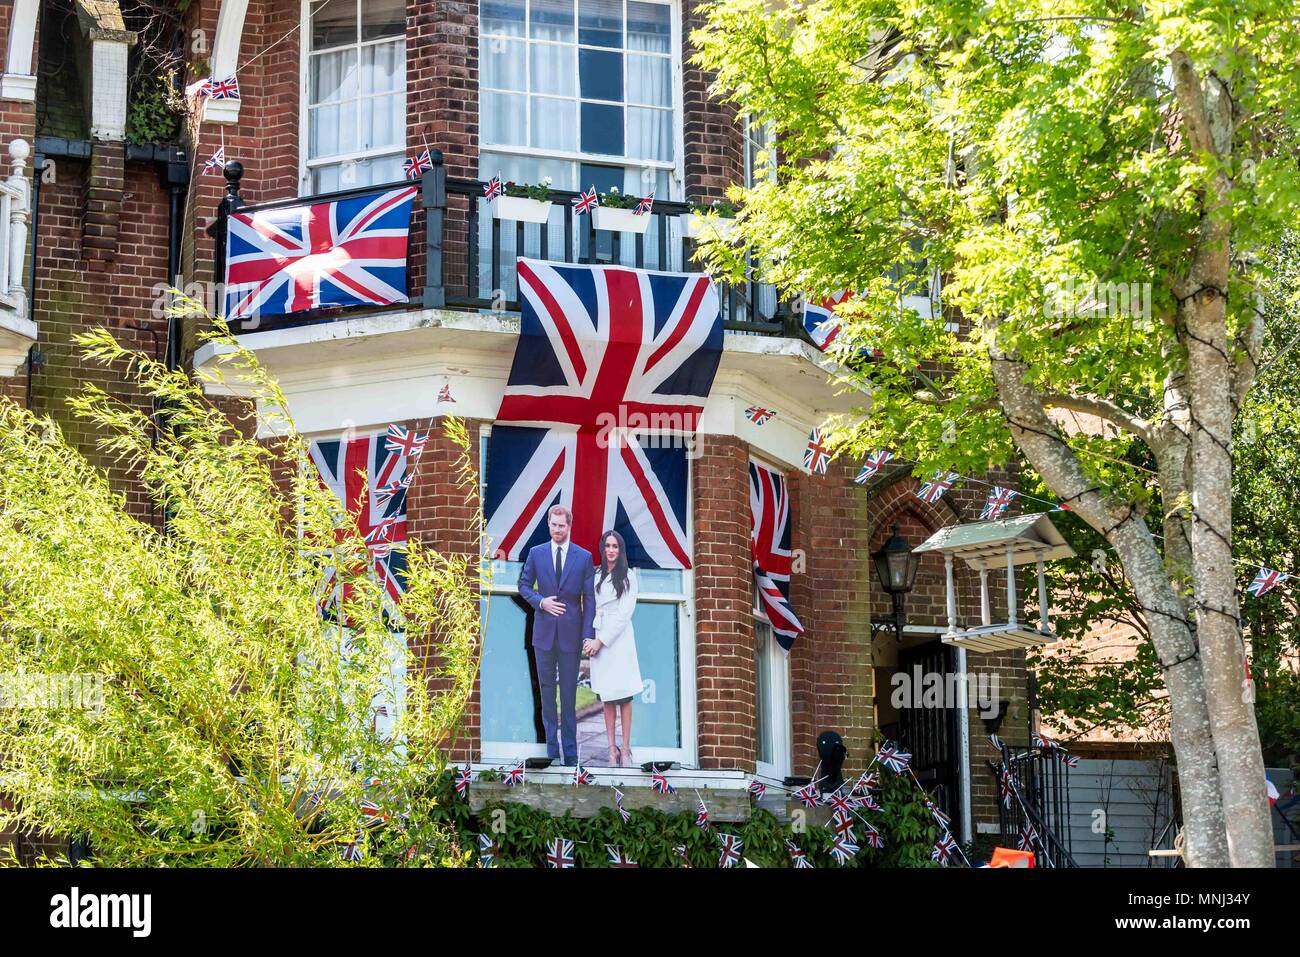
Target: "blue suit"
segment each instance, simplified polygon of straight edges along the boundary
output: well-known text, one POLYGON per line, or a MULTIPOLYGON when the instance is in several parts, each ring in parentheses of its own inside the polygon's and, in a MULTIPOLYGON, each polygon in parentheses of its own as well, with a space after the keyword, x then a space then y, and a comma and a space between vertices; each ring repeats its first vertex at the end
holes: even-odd
POLYGON ((561 581, 556 581, 554 562, 554 543, 550 541, 530 549, 518 582, 519 593, 534 610, 532 644, 537 666, 542 715, 549 757, 560 759, 560 744, 563 739, 564 763, 576 766, 578 756, 576 734, 576 694, 578 673, 583 640, 594 638, 595 596, 594 590, 595 570, 591 553, 570 541, 561 570, 561 581), (540 610, 540 604, 545 597, 555 597, 565 605, 565 613, 557 617, 540 610), (557 730, 556 695, 557 677, 560 690, 560 726, 557 730))

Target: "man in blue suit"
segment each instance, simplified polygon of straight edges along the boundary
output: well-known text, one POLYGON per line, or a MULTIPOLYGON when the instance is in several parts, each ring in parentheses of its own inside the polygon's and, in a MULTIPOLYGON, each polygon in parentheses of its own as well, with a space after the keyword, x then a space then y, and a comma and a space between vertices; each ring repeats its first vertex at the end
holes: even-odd
POLYGON ((532 642, 538 671, 542 716, 547 740, 548 756, 554 761, 561 757, 561 739, 563 743, 563 764, 573 766, 578 763, 576 732, 576 692, 581 650, 584 641, 594 638, 595 597, 595 572, 592 553, 568 540, 573 516, 567 507, 556 504, 548 512, 549 543, 536 546, 529 551, 518 584, 519 593, 535 611, 532 642), (560 724, 557 735, 556 705, 557 675, 560 692, 560 724))

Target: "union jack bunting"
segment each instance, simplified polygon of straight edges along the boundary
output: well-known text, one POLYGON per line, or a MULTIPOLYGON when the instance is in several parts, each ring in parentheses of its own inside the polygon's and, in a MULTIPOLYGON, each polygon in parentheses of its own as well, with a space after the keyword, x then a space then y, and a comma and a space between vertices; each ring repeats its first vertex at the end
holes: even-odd
POLYGON ((805 331, 820 350, 825 351, 839 335, 842 329, 842 322, 834 313, 834 307, 852 297, 852 291, 843 290, 816 302, 805 301, 803 313, 803 323, 805 331))
POLYGON ((707 831, 711 829, 707 808, 701 797, 698 802, 695 825, 705 831, 707 831))
POLYGON ((804 629, 789 604, 790 582, 792 567, 790 506, 788 486, 782 474, 751 461, 749 467, 751 518, 751 556, 759 602, 770 623, 773 635, 782 648, 787 652, 804 629))
POLYGON ((390 446, 412 459, 419 457, 428 441, 428 434, 408 430, 399 424, 389 424, 387 434, 390 446))
POLYGON ((547 867, 554 869, 570 869, 575 867, 574 841, 568 839, 558 838, 547 843, 547 867))
POLYGON ((822 431, 815 426, 810 433, 807 445, 804 452, 803 465, 812 474, 826 474, 831 457, 829 449, 824 445, 824 437, 822 431))
POLYGON ((845 865, 855 857, 860 849, 859 845, 850 840, 845 840, 838 837, 832 842, 831 853, 838 864, 845 865))
POLYGON ((589 770, 583 768, 579 762, 575 768, 573 775, 573 785, 594 785, 595 781, 594 777, 589 770))
POLYGON ((737 836, 729 834, 720 834, 721 848, 719 863, 720 868, 730 868, 735 866, 740 862, 743 843, 737 836))
POLYGON ((221 175, 226 162, 224 147, 220 147, 205 161, 200 175, 221 175))
POLYGON ((588 213, 591 209, 599 205, 599 198, 593 185, 587 192, 582 193, 574 199, 575 215, 580 215, 588 213))
POLYGON ((1247 589, 1248 593, 1256 597, 1263 595, 1290 577, 1289 575, 1261 566, 1247 589))
POLYGON ((952 819, 927 797, 925 803, 927 808, 931 813, 938 825, 945 830, 948 830, 952 819))
POLYGON ((1018 849, 1028 851, 1033 851, 1035 843, 1039 840, 1036 831, 1030 823, 1027 821, 1021 825, 1018 843, 1018 849))
POLYGON ((776 411, 765 408, 761 406, 751 406, 745 409, 745 416, 751 421, 759 426, 765 425, 771 419, 777 415, 776 411))
POLYGON ((682 861, 685 866, 689 867, 690 865, 687 847, 686 845, 675 845, 673 848, 673 853, 682 861))
POLYGON ((853 843, 857 841, 853 829, 853 818, 848 814, 837 809, 832 816, 832 828, 838 840, 853 843))
POLYGON ((860 807, 867 810, 878 811, 883 811, 882 807, 874 796, 869 792, 865 792, 860 799, 860 807))
POLYGON ((625 869, 630 868, 638 868, 639 864, 625 855, 621 848, 614 845, 605 845, 608 859, 611 866, 615 868, 625 869))
POLYGON ((616 809, 623 823, 627 823, 630 819, 631 813, 624 808, 623 803, 624 794, 618 788, 613 788, 616 809))
POLYGON ((931 859, 945 865, 953 853, 957 850, 957 846, 949 832, 945 831, 935 845, 932 851, 931 859))
POLYGON ((928 481, 923 483, 915 494, 920 499, 930 504, 936 503, 946 492, 952 488, 960 476, 954 472, 949 472, 945 478, 943 472, 938 472, 928 481))
POLYGON ((850 815, 857 806, 857 801, 850 796, 841 795, 837 792, 833 792, 823 797, 822 802, 824 805, 834 808, 834 813, 839 814, 850 815))
POLYGON ((358 306, 381 306, 407 302, 407 253, 411 215, 416 186, 315 203, 281 206, 249 212, 235 211, 227 217, 227 239, 225 317, 230 321, 258 316, 288 315, 309 310, 358 306))
MULTIPOLYGON (((405 589, 407 522, 405 489, 383 497, 367 491, 382 488, 395 482, 400 485, 407 472, 410 458, 382 431, 349 438, 314 439, 310 446, 310 455, 322 483, 344 506, 367 546, 371 571, 391 601, 400 601, 405 589)), ((349 595, 337 595, 336 569, 328 568, 323 586, 322 611, 328 612, 349 595)))
POLYGON ((363 819, 363 825, 367 827, 372 827, 385 822, 389 821, 389 815, 383 811, 377 804, 367 800, 363 800, 360 804, 360 813, 363 819))
POLYGON ((451 395, 449 383, 445 383, 441 388, 438 394, 436 401, 440 403, 446 402, 449 403, 455 403, 456 401, 451 395))
POLYGON ((210 77, 205 77, 194 81, 185 87, 184 91, 185 97, 197 96, 202 98, 209 96, 211 92, 212 82, 210 77))
POLYGON ((571 539, 596 554, 601 531, 612 528, 624 536, 630 566, 670 569, 690 569, 693 549, 687 512, 688 461, 686 436, 694 434, 720 359, 723 335, 718 295, 706 275, 649 272, 616 266, 569 265, 520 259, 517 264, 521 304, 520 335, 505 392, 488 445, 485 502, 487 529, 497 557, 520 561, 530 546, 549 541, 545 518, 550 505, 559 501, 575 511, 571 539))
POLYGON ((669 782, 665 775, 661 772, 656 770, 652 775, 651 784, 652 790, 662 795, 669 795, 675 793, 675 789, 669 782))
POLYGON ((506 771, 504 780, 507 785, 512 787, 522 785, 525 780, 525 770, 521 761, 520 763, 506 771))
POLYGON ((634 215, 642 215, 649 214, 652 210, 654 199, 654 191, 652 190, 647 196, 639 200, 633 211, 634 215))
POLYGON ((427 148, 420 153, 412 157, 406 158, 403 163, 403 170, 406 178, 413 180, 420 178, 424 171, 433 169, 434 165, 430 149, 427 148))
POLYGON ((814 866, 808 858, 807 853, 792 840, 786 840, 785 844, 792 862, 792 867, 796 869, 806 869, 814 866))
POLYGON ((479 862, 481 867, 493 867, 496 851, 496 843, 492 838, 485 834, 480 833, 478 836, 479 854, 479 862))
POLYGON ((888 769, 898 774, 902 774, 908 770, 912 756, 909 752, 903 752, 894 742, 890 741, 882 744, 875 758, 888 769))
POLYGON ((409 486, 409 482, 405 482, 394 481, 378 487, 374 491, 376 503, 382 505, 387 503, 396 495, 409 486))
POLYGON ((864 842, 874 849, 880 849, 884 847, 884 843, 883 838, 878 829, 869 824, 864 824, 865 836, 864 842))
POLYGON ((861 469, 853 481, 858 484, 863 484, 876 475, 885 464, 894 458, 893 452, 882 450, 869 455, 865 460, 861 469))
POLYGON ((1011 774, 1007 767, 1004 764, 999 771, 1000 793, 1000 802, 1005 808, 1010 808, 1014 792, 1011 774))
POLYGON ((1004 750, 1004 745, 998 734, 989 734, 989 740, 994 748, 1000 751, 1004 750))
POLYGON ((1019 492, 994 485, 981 512, 981 519, 994 519, 1003 514, 1014 499, 1018 496, 1019 492))
POLYGON ((222 80, 208 83, 207 95, 214 99, 240 99, 240 91, 237 78, 233 75, 222 80))
POLYGON ((454 786, 458 795, 462 797, 466 796, 470 783, 472 783, 473 773, 468 760, 463 767, 457 769, 454 781, 454 786))
POLYGON ((358 861, 362 859, 362 849, 364 841, 364 835, 360 833, 355 838, 345 843, 341 850, 341 856, 344 861, 358 861))
POLYGON ((499 196, 505 195, 504 185, 499 174, 494 176, 484 184, 484 194, 486 199, 490 201, 499 196))
POLYGON ((821 802, 819 792, 815 783, 811 782, 793 793, 793 796, 802 803, 805 807, 812 808, 819 806, 821 802))
POLYGON ((850 792, 851 796, 860 796, 868 794, 870 789, 879 788, 879 778, 877 773, 872 771, 864 771, 854 784, 850 792))
POLYGON ((758 781, 751 781, 748 786, 748 792, 760 801, 765 795, 767 789, 766 785, 758 781))

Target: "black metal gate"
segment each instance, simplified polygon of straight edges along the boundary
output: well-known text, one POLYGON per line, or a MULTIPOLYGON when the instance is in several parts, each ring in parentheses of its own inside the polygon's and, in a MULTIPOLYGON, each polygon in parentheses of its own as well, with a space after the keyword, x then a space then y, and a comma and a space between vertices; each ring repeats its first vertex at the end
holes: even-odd
POLYGON ((920 682, 941 681, 941 705, 952 705, 948 692, 955 657, 951 647, 936 640, 916 647, 899 649, 899 671, 907 676, 902 704, 899 710, 898 737, 905 750, 913 755, 912 766, 921 785, 933 795, 935 802, 950 816, 955 816, 958 802, 958 775, 959 743, 956 707, 924 707, 920 682))

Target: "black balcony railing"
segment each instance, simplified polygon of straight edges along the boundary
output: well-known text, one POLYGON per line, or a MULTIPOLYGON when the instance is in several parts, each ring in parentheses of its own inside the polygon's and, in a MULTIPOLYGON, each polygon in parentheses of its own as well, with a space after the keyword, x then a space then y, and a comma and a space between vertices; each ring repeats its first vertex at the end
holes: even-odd
POLYGON ((1071 854, 1069 778, 1068 765, 1050 750, 1039 747, 1016 748, 1002 742, 1000 763, 989 762, 990 769, 1001 788, 1001 768, 1006 767, 1010 773, 1013 789, 1012 798, 1000 802, 1000 837, 1004 846, 1013 847, 1020 842, 1022 834, 1031 833, 1030 843, 1039 867, 1072 868, 1077 866, 1071 854))
MULTIPOLYGON (((497 218, 484 196, 484 184, 478 180, 447 177, 440 152, 433 151, 434 165, 420 179, 421 199, 413 216, 408 257, 408 278, 415 277, 421 286, 411 290, 411 301, 427 308, 509 311, 519 310, 515 273, 515 259, 525 257, 568 263, 606 263, 673 272, 691 268, 695 243, 687 235, 685 221, 691 210, 686 203, 654 201, 644 233, 621 233, 596 228, 593 216, 575 214, 575 193, 555 189, 549 195, 552 205, 548 221, 540 224, 497 218)), ((755 279, 739 285, 719 283, 725 329, 752 334, 805 337, 800 324, 772 287, 755 279)), ((226 164, 227 193, 209 230, 215 241, 215 280, 224 281, 227 219, 231 212, 249 213, 376 193, 410 184, 406 182, 374 185, 351 190, 252 205, 244 204, 239 192, 243 169, 237 161, 226 164)), ((287 324, 337 319, 338 309, 284 317, 287 324)))

